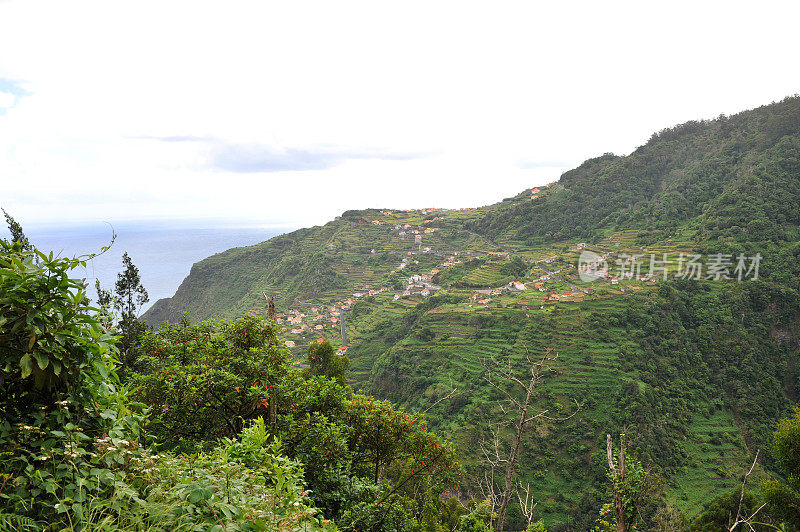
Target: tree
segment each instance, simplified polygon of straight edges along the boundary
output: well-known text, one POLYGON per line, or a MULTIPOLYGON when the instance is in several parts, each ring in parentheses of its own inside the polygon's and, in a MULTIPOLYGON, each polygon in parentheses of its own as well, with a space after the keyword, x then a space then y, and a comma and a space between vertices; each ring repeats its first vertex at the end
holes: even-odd
POLYGON ((382 530, 391 512, 410 504, 410 508, 405 513, 420 521, 427 502, 442 507, 441 494, 457 480, 461 473, 453 446, 429 431, 423 416, 395 408, 389 401, 381 401, 361 395, 356 395, 345 405, 347 423, 350 429, 349 446, 351 450, 353 470, 364 479, 371 477, 371 481, 381 488, 374 503, 370 503, 371 511, 377 512, 373 529, 363 523, 353 528, 382 530))
MULTIPOLYGON (((309 492, 305 489, 302 464, 283 456, 281 441, 272 438, 261 418, 247 424, 235 439, 220 439, 206 453, 191 456, 156 453, 144 428, 147 420, 140 404, 134 403, 116 375, 116 340, 96 317, 96 309, 88 306, 84 282, 69 275, 73 269, 86 267, 85 257, 63 258, 37 251, 21 251, 19 244, 0 239, 0 530, 335 530, 310 504, 309 492)), ((261 331, 246 336, 233 329, 223 331, 218 335, 257 338, 261 331)))
MULTIPOLYGON (((746 523, 738 517, 745 513, 754 516, 763 505, 753 492, 735 489, 715 496, 705 507, 704 511, 694 520, 688 528, 689 532, 709 532, 739 530, 750 531, 754 529, 759 531, 776 529, 768 524, 751 521, 746 523)), ((769 520, 762 512, 758 514, 760 521, 769 520)))
POLYGON ((13 420, 19 416, 31 414, 25 408, 34 402, 48 402, 76 388, 87 379, 93 368, 105 373, 113 362, 112 337, 105 332, 89 311, 84 294, 85 287, 81 281, 69 277, 70 270, 86 264, 83 258, 65 259, 46 255, 38 251, 19 251, 19 240, 12 244, 0 238, 0 360, 0 410, 5 420, 13 420), (84 345, 86 338, 98 338, 94 343, 84 345))
POLYGON ((168 444, 193 446, 198 443, 220 437, 237 437, 246 421, 262 416, 267 418, 270 428, 274 423, 277 410, 276 388, 281 382, 296 387, 296 380, 288 377, 291 362, 289 352, 277 342, 270 324, 252 315, 234 321, 164 324, 157 331, 145 331, 141 337, 140 372, 132 376, 131 381, 142 401, 153 406, 159 421, 157 432, 168 444))
MULTIPOLYGON (((144 329, 144 325, 139 321, 138 316, 142 305, 149 301, 149 296, 146 289, 142 285, 138 268, 134 264, 126 251, 122 257, 123 271, 119 273, 115 285, 115 291, 116 297, 114 303, 116 309, 119 313, 119 319, 118 326, 121 332, 120 347, 121 360, 123 364, 123 369, 130 369, 134 365, 137 354, 137 347, 139 343, 139 337, 144 329)), ((98 290, 98 297, 102 300, 102 296, 98 290)))
POLYGON ((12 239, 11 240, 12 243, 19 243, 23 251, 33 251, 34 248, 24 233, 23 229, 19 223, 2 208, 12 239))
POLYGON ((484 366, 486 373, 485 378, 488 383, 506 397, 506 404, 514 415, 513 438, 509 455, 502 451, 500 427, 494 432, 494 438, 492 446, 482 445, 484 457, 490 468, 484 479, 484 486, 491 504, 500 506, 497 512, 496 530, 502 532, 505 522, 506 514, 513 492, 516 467, 520 452, 525 428, 531 422, 544 419, 558 421, 569 419, 574 413, 567 417, 557 418, 548 416, 548 408, 531 414, 534 405, 534 393, 544 377, 553 370, 553 364, 559 355, 548 348, 539 359, 533 359, 526 349, 526 373, 530 372, 530 377, 518 377, 512 365, 511 357, 505 365, 496 360, 485 361, 484 366), (504 468, 503 482, 500 486, 495 480, 495 470, 504 468), (502 494, 497 494, 502 488, 502 494))
POLYGON ((787 475, 787 483, 773 479, 765 480, 761 483, 761 489, 772 515, 783 520, 794 529, 800 529, 800 408, 795 408, 794 415, 779 422, 778 427, 773 435, 773 446, 772 453, 778 464, 787 475))
MULTIPOLYGON (((640 462, 628 456, 625 450, 625 434, 620 435, 620 448, 618 458, 613 457, 613 441, 610 433, 607 437, 607 457, 609 468, 609 476, 613 484, 613 506, 608 510, 613 510, 615 518, 617 532, 625 532, 636 528, 636 522, 639 516, 639 510, 643 504, 647 479, 647 474, 640 462)), ((595 530, 608 530, 611 526, 602 516, 595 530)), ((600 514, 605 515, 605 508, 600 514)))
POLYGON ((249 420, 264 417, 263 429, 283 445, 288 457, 304 463, 303 474, 314 500, 327 516, 343 523, 342 529, 371 530, 416 530, 422 522, 437 524, 424 530, 439 530, 438 522, 457 522, 460 512, 442 498, 442 493, 454 484, 461 472, 453 447, 428 430, 423 416, 395 408, 391 403, 353 394, 352 389, 325 375, 310 375, 293 366, 290 353, 275 337, 275 323, 251 315, 231 322, 204 321, 196 324, 166 324, 142 335, 140 369, 129 381, 139 400, 151 407, 154 431, 168 448, 207 449, 218 438, 237 438, 249 420))
POLYGON ((345 372, 349 364, 349 359, 345 356, 336 355, 333 347, 330 341, 326 341, 312 343, 307 350, 307 361, 309 365, 309 374, 313 376, 323 376, 334 379, 341 384, 346 384, 346 379, 345 372))

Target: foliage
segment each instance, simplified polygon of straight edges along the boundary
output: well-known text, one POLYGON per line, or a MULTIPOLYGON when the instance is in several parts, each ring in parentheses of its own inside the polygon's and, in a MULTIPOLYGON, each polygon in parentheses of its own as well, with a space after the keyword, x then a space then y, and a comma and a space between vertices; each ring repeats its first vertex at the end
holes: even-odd
POLYGON ((622 515, 626 530, 635 530, 643 509, 648 498, 652 496, 648 489, 648 473, 639 461, 624 452, 624 474, 621 474, 619 459, 614 455, 613 459, 614 469, 607 472, 612 485, 613 501, 618 497, 621 505, 621 514, 618 514, 614 503, 607 503, 601 507, 600 516, 595 525, 594 531, 599 532, 618 530, 618 524, 617 519, 618 515, 622 515))
POLYGON ((147 409, 132 400, 118 382, 115 340, 87 305, 82 282, 69 278, 69 270, 83 264, 83 260, 58 258, 0 240, 0 305, 2 372, 0 379, 0 406, 3 416, 0 425, 0 525, 22 530, 47 528, 57 530, 168 530, 227 529, 231 530, 332 529, 309 504, 300 464, 283 457, 279 441, 270 439, 262 420, 245 429, 240 440, 225 439, 208 454, 175 456, 154 453, 145 429, 147 409))
POLYGON ((793 416, 781 420, 773 436, 773 443, 772 452, 778 464, 787 476, 787 483, 772 479, 764 480, 761 485, 762 492, 772 514, 781 519, 794 528, 800 527, 800 408, 795 407, 793 416))
POLYGON ((33 251, 33 247, 32 245, 24 233, 22 226, 9 214, 3 209, 2 209, 11 237, 10 243, 18 243, 23 251, 33 251))
POLYGON ((455 481, 460 472, 453 448, 427 430, 423 417, 395 409, 390 403, 354 395, 344 382, 344 367, 325 359, 325 347, 329 356, 336 357, 330 344, 317 344, 309 352, 312 367, 306 372, 292 366, 288 352, 276 339, 270 322, 250 316, 233 321, 167 324, 142 336, 144 355, 140 361, 141 373, 131 379, 139 399, 153 407, 155 419, 154 432, 173 449, 209 448, 217 437, 235 438, 245 420, 266 417, 265 430, 270 437, 281 441, 288 456, 305 464, 304 475, 312 501, 343 528, 370 529, 413 528, 426 521, 439 523, 453 513, 439 495, 455 481))
POLYGON ((145 331, 141 337, 142 355, 137 363, 143 372, 131 376, 130 382, 140 400, 155 407, 158 423, 153 429, 162 441, 170 446, 188 446, 222 437, 233 438, 242 431, 245 421, 266 415, 271 425, 275 420, 268 406, 278 400, 279 383, 283 383, 288 371, 288 352, 278 344, 273 331, 265 321, 249 316, 230 322, 212 322, 165 324, 156 331, 145 331))
POLYGON ((19 245, 0 240, 0 306, 2 373, 0 379, 3 419, 0 425, 0 450, 5 478, 3 484, 2 505, 16 513, 36 518, 52 518, 57 504, 69 504, 70 511, 79 511, 89 492, 101 490, 102 486, 90 464, 98 459, 92 448, 93 438, 105 433, 122 439, 123 435, 141 436, 144 418, 133 411, 139 405, 127 404, 115 372, 116 354, 115 340, 92 314, 93 309, 87 306, 83 282, 69 278, 70 269, 86 265, 83 259, 58 258, 36 251, 26 251, 19 245))
POLYGON ((316 342, 311 344, 308 349, 306 357, 309 367, 309 374, 313 376, 322 376, 333 379, 341 384, 345 384, 346 380, 345 373, 349 364, 349 359, 345 356, 336 354, 330 341, 326 340, 320 343, 316 342))
MULTIPOLYGON (((149 295, 142 284, 138 268, 134 264, 126 251, 122 257, 123 271, 118 274, 114 289, 115 296, 113 300, 114 307, 119 316, 117 326, 120 332, 120 351, 124 370, 131 369, 138 356, 139 338, 145 327, 138 317, 141 306, 149 301, 149 295)), ((108 294, 102 294, 98 283, 98 296, 101 306, 108 298, 108 294)))
POLYGON ((397 409, 389 401, 378 401, 365 396, 355 396, 347 405, 346 411, 348 422, 352 429, 350 445, 354 455, 354 464, 368 466, 365 472, 369 472, 377 483, 382 471, 391 477, 395 484, 395 491, 403 487, 406 483, 415 482, 428 473, 436 473, 436 481, 444 488, 449 482, 453 482, 458 471, 454 450, 428 431, 424 419, 419 415, 413 415, 397 409))
POLYGON ((92 395, 82 386, 87 382, 114 381, 114 376, 109 370, 115 361, 114 339, 91 314, 93 309, 86 304, 85 287, 81 281, 69 278, 70 269, 85 265, 85 260, 60 258, 37 251, 24 251, 18 243, 12 244, 0 239, 0 352, 2 373, 0 379, 3 392, 4 419, 11 424, 23 421, 35 410, 34 404, 51 404, 65 392, 86 395, 88 400, 92 395))
MULTIPOLYGON (((689 532, 714 532, 720 530, 727 530, 735 519, 738 511, 742 490, 736 489, 718 495, 708 502, 703 511, 689 526, 689 532)), ((762 505, 754 493, 746 491, 742 500, 742 512, 746 515, 750 515, 762 505)), ((768 519, 765 511, 761 510, 754 521, 763 521, 768 519)), ((756 530, 773 530, 773 527, 752 523, 756 530)))
POLYGON ((493 513, 489 501, 481 501, 467 514, 461 517, 460 524, 458 532, 487 532, 491 531, 490 523, 493 518, 493 513))

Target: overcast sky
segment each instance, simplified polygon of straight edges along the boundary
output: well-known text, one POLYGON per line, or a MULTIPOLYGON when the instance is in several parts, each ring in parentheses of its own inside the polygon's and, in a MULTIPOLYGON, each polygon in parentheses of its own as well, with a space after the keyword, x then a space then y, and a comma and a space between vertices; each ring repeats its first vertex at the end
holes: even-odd
POLYGON ((491 203, 530 187, 557 179, 563 171, 605 152, 627 154, 647 140, 652 132, 692 119, 711 118, 766 104, 800 91, 798 2, 546 2, 418 2, 186 1, 74 1, 0 0, 0 203, 24 224, 143 219, 201 219, 287 225, 319 224, 350 208, 382 207, 475 206, 491 203))

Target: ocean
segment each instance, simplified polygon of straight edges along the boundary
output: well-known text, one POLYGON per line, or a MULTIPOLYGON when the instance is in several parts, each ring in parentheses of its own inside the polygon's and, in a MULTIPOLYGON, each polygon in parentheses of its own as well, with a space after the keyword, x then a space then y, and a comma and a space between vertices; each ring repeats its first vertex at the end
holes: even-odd
POLYGON ((109 225, 104 223, 68 226, 24 228, 27 237, 39 250, 71 257, 99 252, 102 247, 110 243, 114 232, 117 237, 111 248, 104 254, 88 261, 86 270, 73 270, 73 277, 85 278, 89 284, 88 296, 96 301, 95 280, 99 278, 102 288, 113 289, 118 274, 122 269, 122 256, 126 251, 140 271, 142 285, 147 289, 150 301, 141 308, 142 313, 159 299, 172 296, 195 262, 228 249, 256 244, 275 236, 296 229, 291 227, 221 226, 205 225, 201 223, 149 222, 129 223, 109 225))

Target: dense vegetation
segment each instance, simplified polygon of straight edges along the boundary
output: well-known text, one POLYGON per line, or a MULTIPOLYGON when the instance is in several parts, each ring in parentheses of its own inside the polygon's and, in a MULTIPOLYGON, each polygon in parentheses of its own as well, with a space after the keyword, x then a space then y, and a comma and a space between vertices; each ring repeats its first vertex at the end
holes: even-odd
POLYGON ((584 162, 581 166, 562 175, 553 192, 528 202, 507 202, 491 213, 468 224, 471 229, 496 239, 504 236, 531 244, 571 239, 598 241, 606 228, 642 230, 646 242, 666 238, 687 227, 697 231, 699 241, 715 241, 721 238, 740 242, 797 241, 800 218, 800 189, 797 185, 800 139, 800 98, 796 97, 729 117, 723 116, 713 120, 689 122, 655 133, 647 143, 626 157, 607 154, 584 162))
MULTIPOLYGON (((312 303, 332 301, 368 285, 400 289, 409 274, 426 272, 451 253, 468 258, 440 271, 432 280, 450 291, 425 300, 392 301, 381 295, 358 301, 348 315, 350 374, 356 388, 426 412, 433 430, 451 437, 464 456, 469 479, 479 478, 483 467, 478 445, 487 435, 484 420, 498 415, 482 377, 482 360, 489 356, 509 356, 518 362, 525 351, 551 347, 560 353, 560 366, 539 401, 566 407, 576 396, 583 400, 581 413, 558 428, 547 426, 527 435, 519 472, 538 492, 537 514, 552 526, 587 527, 607 497, 603 434, 627 431, 630 448, 661 481, 661 515, 679 511, 692 518, 716 495, 732 488, 756 449, 768 449, 773 425, 796 401, 800 248, 800 97, 790 99, 728 117, 692 122, 660 131, 629 156, 602 155, 563 175, 558 182, 535 193, 528 192, 477 210, 436 213, 349 211, 339 220, 210 259, 237 270, 265 265, 258 282, 243 290, 239 279, 192 274, 171 301, 161 302, 146 318, 156 321, 186 310, 200 317, 263 309, 261 292, 275 293, 286 309, 298 298, 312 303), (535 280, 542 272, 533 261, 562 254, 579 240, 621 252, 664 252, 763 256, 759 282, 674 281, 610 299, 608 285, 600 285, 595 296, 533 312, 530 304, 469 306, 471 289, 500 287, 512 280, 535 280), (301 264, 320 252, 333 271, 344 276, 344 289, 306 279, 289 291, 272 279, 273 261, 301 264), (422 240, 438 252, 436 258, 419 253, 413 241, 398 239, 390 224, 438 226, 438 231, 422 240), (243 293, 235 305, 219 304, 197 283, 213 283, 215 291, 243 293), (421 263, 393 272, 409 250, 421 263), (512 253, 506 261, 485 254, 502 249, 512 253), (281 244, 280 254, 265 250, 281 244), (259 252, 258 262, 244 255, 259 252), (377 218, 388 225, 372 225, 377 218)), ((778 472, 769 454, 762 452, 760 461, 769 471, 778 472)), ((568 269, 568 255, 552 269, 568 269)))
POLYGON ((229 322, 166 325, 157 331, 145 331, 138 341, 139 358, 128 370, 126 383, 119 380, 118 341, 88 302, 82 282, 67 275, 83 260, 55 258, 0 239, 2 351, 2 391, 0 527, 16 529, 89 530, 184 530, 217 529, 254 530, 336 529, 350 530, 387 529, 455 529, 467 510, 440 495, 459 480, 460 470, 452 447, 429 431, 422 417, 354 392, 344 383, 343 366, 330 361, 331 345, 323 343, 309 351, 310 372, 294 367, 284 347, 276 341, 273 325, 252 316, 229 322))
POLYGON ((96 308, 89 307, 82 281, 69 278, 69 272, 83 260, 56 258, 0 239, 0 306, 2 373, 0 377, 0 453, 2 484, 0 491, 0 528, 14 530, 179 530, 212 529, 222 523, 239 530, 322 529, 327 526, 305 491, 301 464, 284 456, 278 439, 270 436, 259 419, 247 424, 235 439, 216 439, 207 451, 192 455, 175 454, 157 446, 147 429, 151 409, 133 399, 129 390, 118 378, 117 340, 98 318, 96 308))

